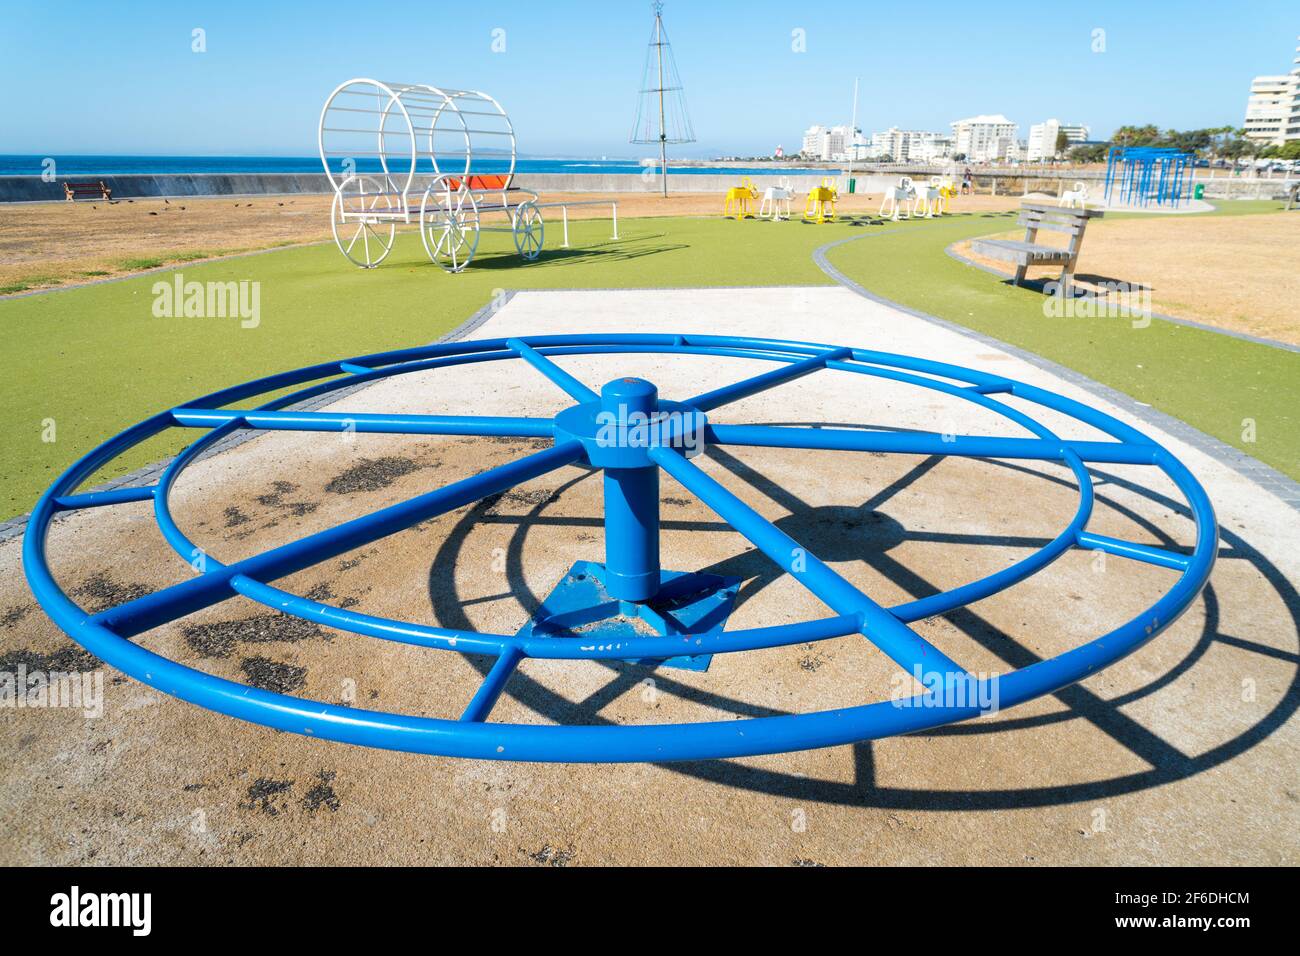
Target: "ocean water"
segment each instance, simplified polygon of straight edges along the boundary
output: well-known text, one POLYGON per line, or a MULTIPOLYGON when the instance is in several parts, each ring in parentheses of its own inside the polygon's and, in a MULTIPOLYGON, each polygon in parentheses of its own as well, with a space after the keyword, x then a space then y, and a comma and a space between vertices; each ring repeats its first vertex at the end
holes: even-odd
MULTIPOLYGON (((58 178, 146 174, 318 173, 322 170, 320 157, 155 156, 54 155, 54 174, 58 178)), ((522 173, 640 173, 644 167, 638 161, 630 159, 549 159, 520 157, 516 163, 516 171, 522 173)), ((747 167, 699 166, 677 166, 670 157, 669 168, 672 175, 713 174, 751 175, 768 174, 832 174, 833 170, 792 167, 776 164, 747 167)), ((0 154, 0 175, 42 175, 47 156, 0 154)), ((504 172, 508 167, 508 160, 484 159, 474 164, 474 171, 484 173, 504 172)), ((378 159, 357 160, 357 169, 362 172, 380 171, 378 159)))

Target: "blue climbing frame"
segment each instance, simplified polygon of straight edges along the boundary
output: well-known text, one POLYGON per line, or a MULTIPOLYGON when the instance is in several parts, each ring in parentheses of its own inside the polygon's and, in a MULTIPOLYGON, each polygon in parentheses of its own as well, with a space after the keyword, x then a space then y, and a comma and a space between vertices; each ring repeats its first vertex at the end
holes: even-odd
POLYGON ((1161 205, 1177 207, 1190 198, 1194 166, 1194 155, 1171 148, 1115 146, 1109 149, 1105 182, 1105 198, 1110 203, 1113 191, 1118 193, 1117 203, 1133 206, 1161 205))
POLYGON ((314 737, 404 751, 490 759, 581 762, 656 761, 729 757, 825 747, 926 729, 977 716, 991 699, 1003 709, 1060 689, 1135 651, 1171 624, 1199 594, 1212 568, 1218 541, 1213 508, 1197 480, 1170 452, 1115 418, 1053 392, 987 373, 904 355, 783 340, 694 335, 609 334, 540 336, 440 344, 325 363, 235 386, 151 417, 103 443, 69 468, 36 503, 24 541, 25 573, 40 604, 67 633, 108 664, 165 693, 240 719, 314 737), (833 616, 789 625, 596 641, 539 636, 527 628, 512 637, 383 619, 284 592, 271 581, 572 463, 603 468, 606 503, 605 588, 625 603, 649 602, 658 580, 658 474, 666 471, 828 606, 833 616), (1063 463, 1073 474, 1081 500, 1064 530, 1044 548, 995 573, 951 590, 886 608, 869 598, 694 464, 690 459, 705 444, 1039 460, 1063 463), (544 450, 231 564, 206 556, 174 522, 167 499, 179 473, 208 447, 242 429, 552 438, 544 450), (858 633, 909 672, 971 681, 963 702, 887 700, 820 712, 717 722, 624 726, 499 724, 487 717, 523 659, 644 660, 736 652, 823 640, 858 633), (184 666, 131 641, 138 634, 237 595, 339 630, 430 648, 493 655, 497 660, 459 719, 423 718, 317 702, 250 687, 184 666), (1098 550, 1177 572, 1173 585, 1154 605, 1118 628, 1058 656, 998 676, 972 676, 908 625, 995 594, 1034 574, 1071 548, 1098 550), (936 390, 1002 414, 1031 438, 710 423, 708 413, 734 401, 824 369, 862 374, 936 390), (51 521, 59 512, 151 500, 163 536, 185 561, 203 570, 190 579, 97 613, 83 611, 54 583, 44 545, 51 521), (554 418, 292 412, 291 406, 348 386, 415 371, 511 359, 524 359, 576 402, 554 418), (1087 462, 1153 466, 1172 479, 1190 505, 1197 536, 1190 554, 1088 532, 1094 497, 1087 462), (621 353, 666 353, 759 359, 777 364, 773 370, 679 402, 663 401, 648 381, 616 378, 598 394, 555 363, 556 357, 621 353), (76 489, 105 462, 154 435, 177 426, 208 429, 172 461, 155 486, 83 493, 76 489), (1070 441, 995 396, 1001 393, 1062 413, 1108 434, 1114 441, 1070 441), (224 406, 313 381, 254 410, 227 410, 224 406), (644 428, 645 414, 662 428, 644 428))

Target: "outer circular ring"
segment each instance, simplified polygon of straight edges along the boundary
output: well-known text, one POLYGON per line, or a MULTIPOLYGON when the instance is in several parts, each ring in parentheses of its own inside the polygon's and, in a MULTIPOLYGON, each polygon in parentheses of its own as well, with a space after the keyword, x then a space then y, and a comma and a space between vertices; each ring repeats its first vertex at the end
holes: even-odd
MULTIPOLYGON (((491 759, 581 762, 663 761, 731 757, 832 746, 932 728, 979 715, 978 704, 907 706, 893 700, 806 714, 720 722, 624 726, 553 726, 455 721, 378 712, 311 701, 254 688, 186 667, 119 636, 80 608, 56 585, 45 558, 45 542, 52 517, 69 507, 77 487, 113 457, 177 423, 169 409, 102 443, 69 468, 36 503, 24 537, 24 568, 33 593, 51 618, 80 644, 112 666, 161 691, 219 712, 279 729, 337 741, 411 752, 491 759)), ((1197 528, 1192 554, 1180 557, 1178 580, 1154 605, 1116 629, 1059 656, 971 685, 971 701, 993 694, 1003 709, 1060 689, 1136 651, 1170 625, 1195 600, 1213 568, 1218 539, 1213 507, 1198 481, 1171 453, 1128 425, 1072 399, 1027 384, 959 366, 890 353, 853 349, 848 357, 825 362, 827 367, 909 383, 959 397, 1001 414, 1041 439, 1057 439, 1053 432, 1021 412, 989 396, 1000 391, 1071 416, 1133 447, 1175 483, 1188 502, 1197 528)), ((562 641, 534 641, 390 621, 320 604, 254 580, 234 587, 242 595, 308 619, 358 633, 432 647, 501 655, 586 659, 618 659, 677 655, 658 641, 647 649, 629 641, 610 648, 580 650, 562 641)), ((202 397, 186 407, 213 409, 265 393, 328 378, 260 406, 273 411, 353 384, 420 370, 520 357, 505 338, 441 344, 374 354, 273 375, 202 397)), ((667 334, 529 336, 527 345, 544 355, 651 352, 723 356, 792 363, 844 349, 788 340, 667 334)), ((1069 466, 1080 488, 1080 506, 1066 528, 1043 549, 1002 571, 957 588, 890 609, 903 622, 918 620, 996 593, 1036 572, 1080 541, 1092 509, 1091 481, 1080 457, 1064 445, 1054 458, 1069 466)), ((725 632, 692 653, 725 653, 852 634, 829 621, 725 632)), ((177 456, 151 495, 161 532, 188 562, 194 547, 172 520, 166 498, 179 472, 204 450, 242 425, 237 421, 215 427, 177 456)), ((94 504, 145 498, 108 493, 94 504)), ((223 565, 208 558, 205 574, 219 573, 223 565)))

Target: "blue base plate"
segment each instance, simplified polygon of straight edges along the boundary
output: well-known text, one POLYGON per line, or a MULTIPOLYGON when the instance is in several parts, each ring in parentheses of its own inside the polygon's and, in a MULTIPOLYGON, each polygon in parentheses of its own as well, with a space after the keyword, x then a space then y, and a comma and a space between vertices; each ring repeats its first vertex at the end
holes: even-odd
MULTIPOLYGON (((519 632, 519 636, 579 640, 587 644, 613 645, 624 639, 659 634, 665 638, 665 651, 695 645, 702 636, 722 631, 734 606, 740 579, 699 572, 660 571, 660 592, 646 603, 625 602, 609 595, 604 585, 604 566, 598 562, 578 561, 543 602, 537 613, 519 632)), ((712 654, 686 654, 663 658, 640 659, 631 662, 654 666, 660 665, 698 671, 707 671, 712 654)))

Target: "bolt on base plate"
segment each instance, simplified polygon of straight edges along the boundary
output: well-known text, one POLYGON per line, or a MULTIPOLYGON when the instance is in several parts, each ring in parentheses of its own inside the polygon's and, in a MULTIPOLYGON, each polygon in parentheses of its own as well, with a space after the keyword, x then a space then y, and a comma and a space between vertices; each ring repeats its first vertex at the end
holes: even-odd
MULTIPOLYGON (((665 638, 665 651, 686 651, 701 644, 703 637, 722 631, 733 608, 741 579, 700 572, 660 571, 660 588, 654 597, 644 602, 622 601, 610 595, 605 587, 605 567, 598 562, 578 561, 550 593, 532 619, 518 632, 521 637, 548 637, 582 641, 584 645, 608 647, 628 638, 657 634, 665 638)), ((632 663, 707 671, 713 655, 682 653, 668 658, 629 659, 632 663)))

